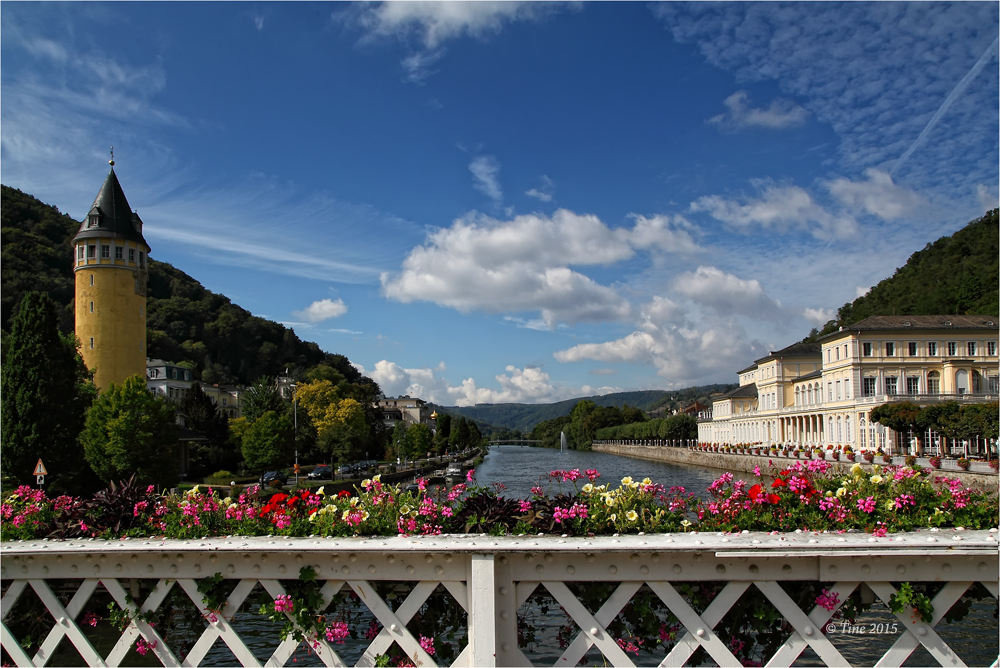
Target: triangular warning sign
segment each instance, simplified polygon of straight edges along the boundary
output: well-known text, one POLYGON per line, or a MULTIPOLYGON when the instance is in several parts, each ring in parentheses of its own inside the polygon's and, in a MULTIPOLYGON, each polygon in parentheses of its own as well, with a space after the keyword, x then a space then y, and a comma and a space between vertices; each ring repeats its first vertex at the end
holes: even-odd
POLYGON ((47 471, 41 459, 39 459, 36 465, 34 470, 33 475, 47 475, 47 471))

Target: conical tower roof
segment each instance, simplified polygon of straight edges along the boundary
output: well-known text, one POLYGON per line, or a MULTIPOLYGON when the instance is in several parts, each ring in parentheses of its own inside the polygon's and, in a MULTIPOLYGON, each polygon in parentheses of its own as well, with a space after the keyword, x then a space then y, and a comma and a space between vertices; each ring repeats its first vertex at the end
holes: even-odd
POLYGON ((145 245, 147 254, 150 249, 142 234, 142 222, 137 213, 133 212, 112 167, 96 198, 87 216, 82 223, 74 241, 89 238, 111 238, 127 240, 145 245))

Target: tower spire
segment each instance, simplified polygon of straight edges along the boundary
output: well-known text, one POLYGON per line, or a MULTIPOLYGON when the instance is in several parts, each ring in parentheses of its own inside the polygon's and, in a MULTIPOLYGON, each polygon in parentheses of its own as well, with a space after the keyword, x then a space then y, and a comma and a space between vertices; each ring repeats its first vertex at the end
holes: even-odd
POLYGON ((113 146, 111 146, 110 153, 111 154, 111 158, 109 161, 109 163, 112 168, 115 164, 113 150, 113 146))

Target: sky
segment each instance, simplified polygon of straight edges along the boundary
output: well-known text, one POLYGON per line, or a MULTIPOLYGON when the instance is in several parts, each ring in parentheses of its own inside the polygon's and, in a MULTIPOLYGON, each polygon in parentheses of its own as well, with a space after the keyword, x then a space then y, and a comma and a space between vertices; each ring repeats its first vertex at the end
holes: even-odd
POLYGON ((254 314, 281 322, 329 352, 344 354, 390 396, 407 394, 445 405, 553 401, 608 392, 736 382, 736 370, 803 337, 906 262, 909 255, 998 205, 998 6, 997 2, 796 3, 480 3, 1 3, 0 8, 0 180, 82 220, 107 174, 110 147, 114 145, 115 169, 157 260, 170 263, 254 314))

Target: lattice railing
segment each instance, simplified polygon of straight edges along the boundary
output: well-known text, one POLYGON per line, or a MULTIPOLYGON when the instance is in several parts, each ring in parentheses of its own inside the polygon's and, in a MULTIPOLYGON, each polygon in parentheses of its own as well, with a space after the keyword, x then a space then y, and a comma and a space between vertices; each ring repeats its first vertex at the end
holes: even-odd
MULTIPOLYGON (((555 600, 578 630, 555 665, 576 665, 596 648, 612 666, 633 666, 633 659, 607 629, 640 590, 651 591, 679 623, 676 642, 658 665, 684 666, 700 648, 720 666, 741 665, 731 646, 715 629, 742 596, 755 587, 787 622, 790 635, 765 665, 789 666, 809 649, 829 666, 851 664, 824 629, 838 610, 812 605, 803 610, 782 587, 781 582, 822 582, 840 604, 863 585, 882 601, 889 601, 900 582, 946 582, 934 595, 932 621, 916 621, 910 609, 896 614, 900 631, 876 665, 899 666, 921 646, 942 666, 966 666, 958 652, 970 647, 949 647, 936 625, 971 586, 980 582, 994 598, 998 595, 997 531, 934 530, 880 538, 859 534, 694 534, 587 538, 456 536, 334 539, 224 538, 183 541, 41 541, 4 543, 0 549, 0 567, 4 586, 0 640, 9 658, 18 666, 46 666, 61 643, 70 642, 88 666, 119 665, 140 638, 165 666, 200 666, 220 639, 243 666, 285 666, 300 647, 294 639, 283 640, 264 662, 258 659, 232 621, 258 584, 273 598, 286 592, 282 582, 294 579, 302 565, 312 566, 322 583, 323 608, 341 591, 352 591, 381 626, 355 665, 370 666, 395 643, 418 666, 438 665, 407 627, 434 591, 443 588, 467 614, 468 642, 452 664, 458 666, 532 666, 518 642, 518 613, 533 595, 543 594, 555 600), (181 657, 139 613, 154 612, 179 589, 207 620, 206 629, 181 657), (100 654, 85 631, 80 616, 99 585, 132 617, 109 653, 100 654), (11 613, 26 591, 32 590, 55 622, 29 655, 11 629, 11 613), (219 616, 206 609, 196 582, 217 572, 236 582, 219 616), (679 590, 693 582, 720 582, 721 590, 700 613, 679 590), (594 613, 571 590, 593 582, 612 583, 616 589, 594 613), (411 583, 405 599, 390 606, 377 589, 384 582, 411 583), (69 597, 56 595, 52 586, 83 581, 69 597), (141 603, 133 597, 141 581, 157 584, 141 603)), ((326 666, 346 666, 336 646, 319 637, 312 651, 326 666)), ((975 650, 996 667, 996 634, 992 644, 975 650)))

